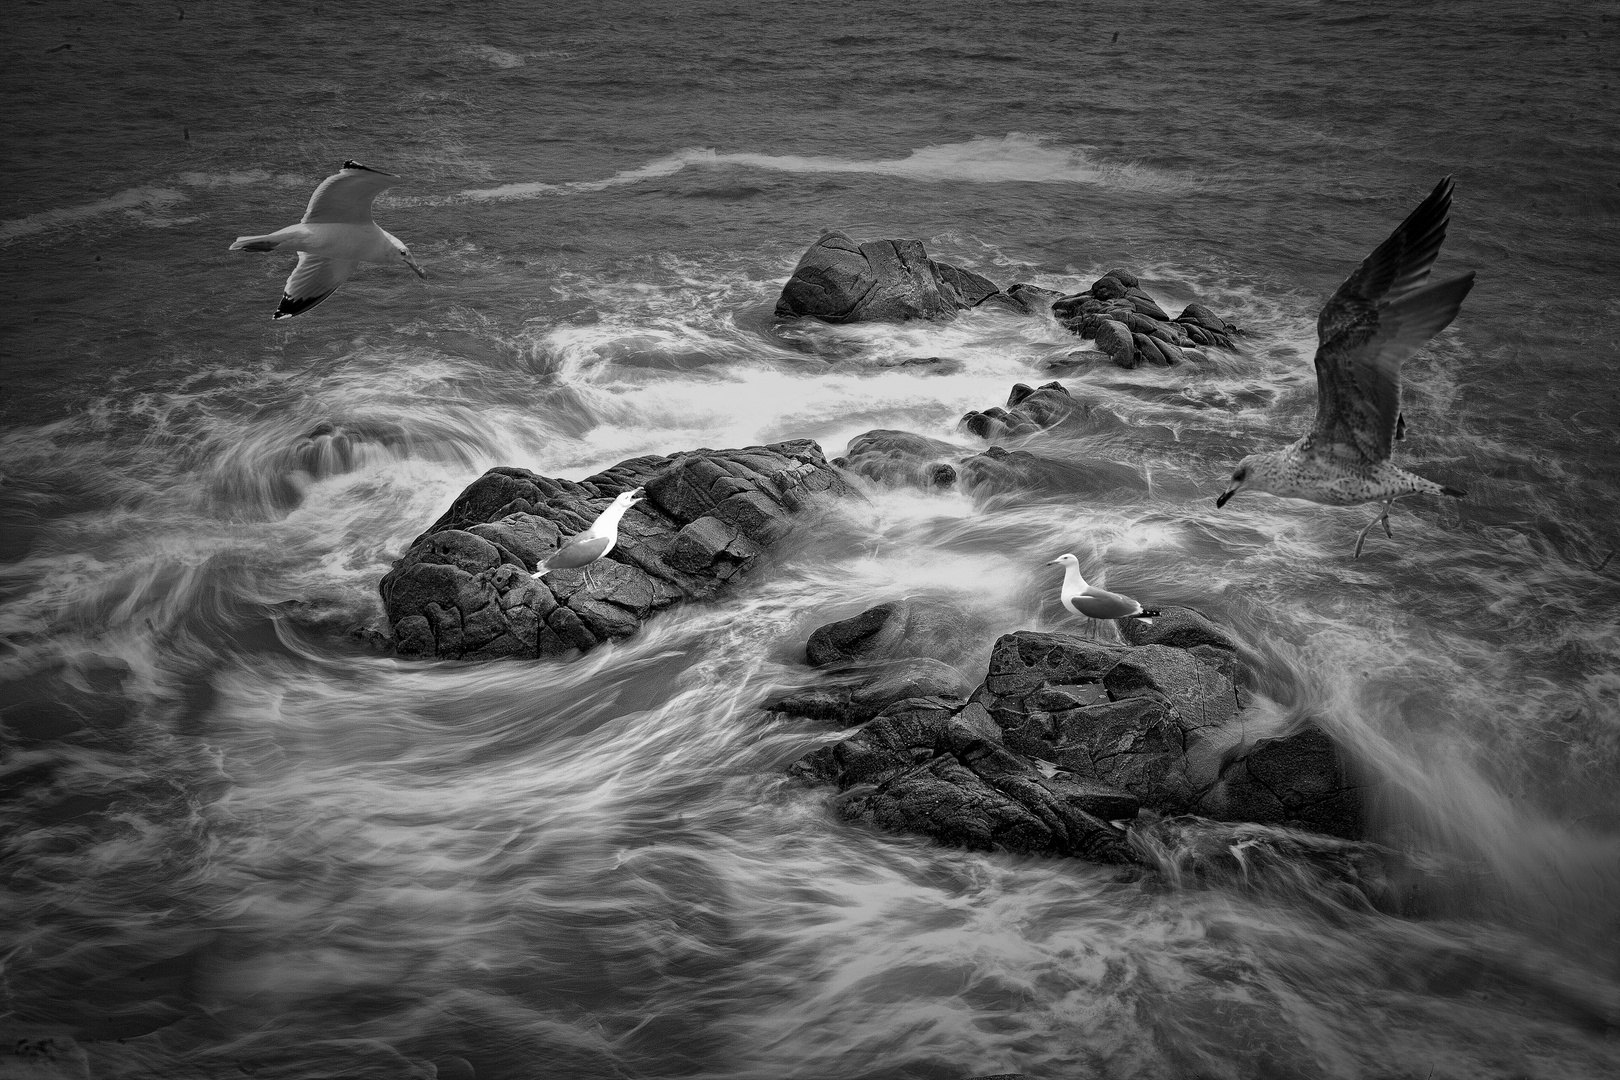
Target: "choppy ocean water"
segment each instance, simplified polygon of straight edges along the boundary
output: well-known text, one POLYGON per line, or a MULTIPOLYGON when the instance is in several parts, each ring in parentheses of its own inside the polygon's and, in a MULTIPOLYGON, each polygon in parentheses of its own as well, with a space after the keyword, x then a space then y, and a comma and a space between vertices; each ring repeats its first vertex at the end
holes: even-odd
POLYGON ((1033 1077, 1601 1077, 1620 1066, 1620 658, 1617 476, 1617 5, 1266 3, 763 6, 715 2, 490 9, 468 4, 18 4, 0 48, 8 133, 0 223, 0 446, 0 821, 0 1035, 74 1038, 94 1077, 952 1077, 1017 1070, 1033 1077), (783 785, 779 768, 826 736, 757 711, 770 688, 805 680, 796 652, 813 626, 904 595, 947 598, 996 632, 1063 626, 1047 559, 1068 549, 1105 568, 1110 587, 1206 610, 1267 647, 1276 678, 1379 779, 1372 835, 1465 868, 1431 913, 1409 919, 1226 891, 1149 889, 1079 863, 968 854, 839 823, 819 795, 783 785), (831 516, 718 601, 660 615, 638 637, 572 663, 404 664, 345 644, 341 629, 377 618, 380 575, 465 484, 494 464, 577 478, 632 455, 812 437, 832 456, 861 431, 896 427, 980 447, 955 420, 1053 372, 1081 343, 1050 323, 977 312, 944 326, 775 328, 769 311, 799 252, 825 228, 923 240, 932 255, 994 278, 1075 292, 1111 266, 1129 266, 1167 306, 1198 299, 1249 329, 1243 352, 1201 369, 1061 368, 1130 422, 1122 432, 1042 445, 1136 477, 1110 492, 992 501, 874 490, 869 509, 831 516), (1315 312, 1345 274, 1447 172, 1459 189, 1439 272, 1479 271, 1461 316, 1406 368, 1407 464, 1471 492, 1460 504, 1405 504, 1359 562, 1347 550, 1370 513, 1246 497, 1212 508, 1233 462, 1310 424, 1315 312), (432 276, 367 268, 316 312, 269 321, 291 259, 227 254, 232 238, 294 221, 314 183, 349 156, 407 176, 376 208, 432 276), (955 362, 940 376, 887 365, 921 355, 955 362))

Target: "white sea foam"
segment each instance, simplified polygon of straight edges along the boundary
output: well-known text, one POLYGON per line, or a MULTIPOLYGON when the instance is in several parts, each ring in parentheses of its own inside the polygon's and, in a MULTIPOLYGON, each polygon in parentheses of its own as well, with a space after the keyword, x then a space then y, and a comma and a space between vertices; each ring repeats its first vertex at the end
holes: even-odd
MULTIPOLYGON (((163 211, 191 200, 189 195, 172 187, 145 185, 122 191, 97 201, 70 207, 55 208, 0 223, 0 244, 5 244, 53 230, 79 224, 111 214, 123 213, 131 223, 160 228, 198 220, 194 217, 176 218, 163 211)), ((263 170, 239 170, 225 173, 183 172, 172 178, 174 183, 187 187, 207 189, 244 186, 271 182, 284 186, 300 186, 308 182, 306 178, 263 170)))
POLYGON ((526 198, 594 192, 669 176, 689 168, 749 168, 791 173, 818 174, 859 173, 929 182, 1077 184, 1128 190, 1180 193, 1196 190, 1196 180, 1136 164, 1100 161, 1087 148, 1050 146, 1043 137, 1013 131, 1001 138, 979 137, 963 142, 922 147, 896 159, 866 159, 819 155, 779 155, 744 152, 721 152, 711 148, 687 148, 605 179, 554 183, 534 181, 461 191, 461 197, 476 200, 526 198))

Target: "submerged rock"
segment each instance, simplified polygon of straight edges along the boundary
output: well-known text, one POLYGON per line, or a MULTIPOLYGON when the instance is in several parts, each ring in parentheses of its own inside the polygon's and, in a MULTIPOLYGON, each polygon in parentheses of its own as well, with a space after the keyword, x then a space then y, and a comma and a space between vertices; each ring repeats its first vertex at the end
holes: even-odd
MULTIPOLYGON (((877 430, 853 438, 845 455, 832 463, 879 484, 916 487, 926 490, 955 489, 977 498, 1015 491, 1043 491, 1090 495, 1143 483, 1135 468, 1103 459, 1077 461, 994 445, 979 453, 967 454, 951 443, 905 432, 877 430)), ((994 410, 1003 418, 1011 416, 1007 410, 994 410)), ((1003 432, 1012 425, 997 422, 1003 432)), ((1022 417, 1012 423, 1021 425, 1022 417)))
POLYGON ((770 706, 778 711, 854 724, 869 716, 866 726, 842 742, 815 750, 792 768, 800 777, 838 786, 842 815, 973 849, 1076 855, 1100 861, 1135 861, 1123 830, 1141 811, 1263 824, 1354 840, 1361 827, 1360 793, 1326 735, 1310 726, 1250 742, 1248 730, 1265 725, 1250 713, 1246 672, 1232 636, 1192 609, 1165 607, 1137 644, 1110 645, 1060 633, 1016 632, 997 640, 983 682, 964 699, 924 681, 916 697, 897 697, 905 688, 891 679, 889 693, 856 708, 862 690, 845 682, 832 698, 818 698, 814 688, 797 691, 770 706))
POLYGON ((845 493, 848 484, 812 441, 805 440, 767 446, 631 459, 580 482, 547 478, 519 468, 493 468, 466 489, 381 580, 380 592, 400 656, 451 659, 555 656, 633 634, 650 613, 685 599, 707 597, 743 571, 791 528, 791 515, 816 493, 845 493), (644 485, 648 496, 623 518, 615 550, 590 568, 591 585, 581 571, 559 570, 538 581, 530 573, 566 537, 587 528, 614 495, 644 485))
POLYGON ((1014 385, 1005 408, 995 408, 967 413, 959 423, 966 430, 985 439, 1025 435, 1060 426, 1071 426, 1094 430, 1118 429, 1126 426, 1122 419, 1096 402, 1076 397, 1058 381, 1034 388, 1022 383, 1014 385))
POLYGON ((1392 913, 1417 914, 1431 907, 1443 888, 1442 866, 1377 844, 1255 823, 1220 821, 1184 814, 1132 828, 1128 838, 1134 853, 1171 885, 1179 887, 1218 886, 1243 889, 1298 902, 1372 908, 1392 913))

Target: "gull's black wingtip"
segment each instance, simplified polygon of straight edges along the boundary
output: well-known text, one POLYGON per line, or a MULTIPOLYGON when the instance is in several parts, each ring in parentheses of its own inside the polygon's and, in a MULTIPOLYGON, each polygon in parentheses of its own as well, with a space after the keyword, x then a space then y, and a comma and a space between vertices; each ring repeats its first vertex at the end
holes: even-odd
POLYGON ((1455 498, 1464 498, 1468 493, 1464 490, 1447 486, 1441 486, 1441 494, 1455 498))
POLYGON ((381 172, 383 171, 368 166, 353 159, 346 159, 340 167, 344 170, 354 170, 376 172, 381 172))
POLYGON ((337 290, 333 289, 325 293, 309 297, 297 298, 290 297, 284 293, 276 311, 272 317, 273 321, 295 317, 315 307, 331 296, 337 290))

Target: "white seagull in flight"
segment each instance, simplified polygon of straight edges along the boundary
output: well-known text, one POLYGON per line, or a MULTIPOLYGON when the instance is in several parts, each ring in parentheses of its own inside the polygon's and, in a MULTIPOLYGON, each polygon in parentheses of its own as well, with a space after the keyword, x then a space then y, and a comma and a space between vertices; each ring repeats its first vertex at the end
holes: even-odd
POLYGON ((1452 190, 1451 177, 1444 178, 1418 208, 1349 276, 1321 310, 1318 321, 1319 346, 1315 356, 1318 396, 1316 420, 1310 433, 1282 450, 1250 454, 1242 460, 1215 505, 1221 507, 1240 490, 1255 490, 1332 505, 1349 505, 1382 499, 1384 511, 1359 533, 1352 558, 1359 557, 1367 533, 1380 522, 1390 537, 1388 514, 1395 499, 1418 492, 1461 498, 1467 493, 1412 474, 1390 462, 1394 441, 1405 436, 1400 401, 1400 364, 1452 321, 1475 280, 1473 271, 1432 285, 1427 280, 1446 233, 1452 190))
POLYGON ((421 278, 427 277, 401 241, 375 224, 370 211, 375 195, 399 182, 399 177, 347 159, 339 172, 327 177, 314 191, 301 222, 262 236, 240 236, 229 249, 262 252, 293 250, 300 252, 298 263, 288 279, 273 319, 292 318, 318 305, 333 293, 362 262, 393 264, 403 262, 421 278))
POLYGON ((587 585, 594 588, 590 575, 590 565, 604 557, 616 546, 618 526, 625 513, 634 505, 643 500, 645 488, 639 487, 620 493, 608 507, 599 515, 588 529, 564 541, 557 550, 541 562, 532 575, 536 580, 555 569, 583 569, 587 585))

